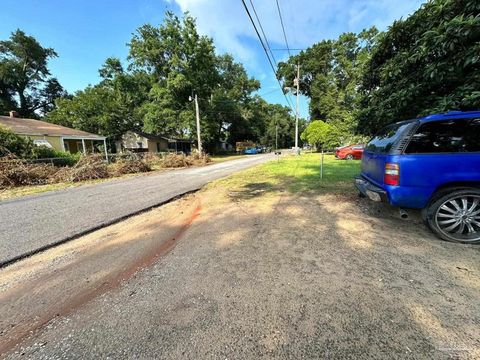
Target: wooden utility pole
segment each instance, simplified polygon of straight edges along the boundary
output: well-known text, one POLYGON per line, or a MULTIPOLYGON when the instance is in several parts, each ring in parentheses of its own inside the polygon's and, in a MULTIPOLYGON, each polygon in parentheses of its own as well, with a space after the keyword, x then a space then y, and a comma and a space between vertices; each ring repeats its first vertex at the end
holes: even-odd
POLYGON ((201 155, 203 151, 202 150, 201 133, 200 126, 200 113, 199 111, 198 98, 196 93, 194 98, 195 102, 196 116, 197 138, 198 144, 198 150, 201 155))
POLYGON ((295 134, 295 151, 296 155, 299 155, 300 151, 299 152, 298 142, 298 138, 299 134, 298 134, 299 114, 299 93, 300 73, 300 66, 301 65, 297 64, 297 76, 295 80, 296 82, 296 113, 295 134))

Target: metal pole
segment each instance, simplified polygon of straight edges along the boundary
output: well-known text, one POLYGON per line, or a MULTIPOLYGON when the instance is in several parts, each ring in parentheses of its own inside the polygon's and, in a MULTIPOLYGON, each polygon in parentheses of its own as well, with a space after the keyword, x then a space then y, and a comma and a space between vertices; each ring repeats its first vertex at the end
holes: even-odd
POLYGON ((321 167, 320 176, 322 180, 323 178, 323 173, 324 157, 324 152, 322 147, 321 160, 321 167))
POLYGON ((278 150, 278 125, 276 125, 276 129, 275 144, 275 150, 278 150))
POLYGON ((201 155, 203 151, 202 150, 201 136, 200 127, 200 115, 199 111, 198 98, 196 93, 195 95, 195 99, 196 117, 197 132, 198 150, 201 155))
POLYGON ((298 133, 299 113, 299 93, 300 73, 300 66, 301 65, 297 64, 297 68, 296 89, 296 114, 295 135, 295 149, 296 155, 299 155, 298 140, 298 133))

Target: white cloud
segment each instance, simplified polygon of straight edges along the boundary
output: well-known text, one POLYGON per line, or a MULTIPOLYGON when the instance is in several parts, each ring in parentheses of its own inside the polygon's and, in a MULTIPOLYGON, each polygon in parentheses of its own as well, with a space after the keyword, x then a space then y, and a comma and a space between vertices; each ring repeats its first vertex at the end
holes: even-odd
MULTIPOLYGON (((422 2, 421 0, 299 0, 280 0, 281 7, 288 39, 291 48, 302 48, 307 47, 325 38, 335 38, 343 31, 359 31, 374 24, 381 29, 385 28, 395 19, 406 16, 418 8, 422 2)), ((246 37, 257 42, 255 33, 240 0, 170 0, 178 5, 182 11, 188 11, 196 18, 200 32, 213 37, 218 48, 223 52, 229 52, 248 65, 255 62, 256 50, 246 41, 246 37)), ((277 11, 275 0, 253 0, 257 12, 263 27, 272 47, 284 47, 283 35, 277 11)), ((250 7, 249 0, 245 2, 250 7)))
MULTIPOLYGON (((343 32, 351 31, 357 32, 374 25, 382 31, 396 19, 407 16, 420 7, 423 0, 284 0, 279 0, 290 48, 306 48, 323 39, 333 39, 343 32)), ((218 51, 231 53, 236 59, 244 64, 251 75, 261 79, 263 91, 278 87, 277 82, 268 64, 249 19, 240 0, 166 0, 172 3, 176 3, 182 12, 187 11, 196 18, 199 32, 211 36, 214 40, 218 51)), ((285 48, 284 40, 275 0, 252 0, 272 48, 285 48)), ((289 54, 285 52, 275 52, 277 61, 287 60, 289 54)), ((280 91, 269 94, 270 97, 284 103, 280 91)), ((308 107, 306 100, 302 99, 302 116, 306 116, 308 107)), ((246 0, 247 4, 251 10, 250 0, 246 0)))

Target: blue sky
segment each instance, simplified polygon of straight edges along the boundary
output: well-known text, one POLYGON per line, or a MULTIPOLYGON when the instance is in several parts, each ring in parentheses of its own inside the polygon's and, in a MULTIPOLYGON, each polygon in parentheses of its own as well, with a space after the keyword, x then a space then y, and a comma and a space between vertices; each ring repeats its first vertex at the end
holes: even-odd
MULTIPOLYGON (((262 87, 258 92, 269 102, 286 104, 240 0, 41 0, 2 0, 2 11, 0 15, 0 39, 7 39, 11 32, 19 28, 38 39, 42 45, 54 48, 60 56, 50 62, 51 72, 69 92, 83 89, 86 85, 98 83, 98 70, 107 57, 114 56, 125 61, 128 53, 127 44, 136 28, 146 23, 157 25, 161 23, 166 9, 179 14, 188 10, 196 19, 200 33, 213 37, 218 53, 230 52, 239 62, 244 64, 249 74, 261 80, 262 87)), ((383 30, 395 19, 407 16, 417 9, 423 1, 416 0, 280 0, 288 40, 291 48, 305 48, 323 39, 335 38, 344 31, 358 31, 374 25, 383 30)), ((254 4, 272 48, 285 48, 283 37, 275 0, 252 0, 254 4)), ((306 117, 308 112, 307 99, 301 99, 301 115, 306 117)), ((276 60, 285 60, 288 55, 285 51, 275 51, 276 60)))

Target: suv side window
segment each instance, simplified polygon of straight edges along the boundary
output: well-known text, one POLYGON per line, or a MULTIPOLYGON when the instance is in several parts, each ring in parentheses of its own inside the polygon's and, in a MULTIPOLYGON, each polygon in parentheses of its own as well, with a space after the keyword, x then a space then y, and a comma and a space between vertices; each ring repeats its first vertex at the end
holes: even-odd
POLYGON ((412 137, 405 153, 409 154, 422 153, 437 153, 472 152, 480 152, 480 119, 459 119, 455 120, 448 120, 431 122, 422 124, 412 137))
POLYGON ((365 150, 374 153, 388 153, 392 148, 395 143, 400 137, 403 133, 405 129, 412 125, 414 121, 412 120, 410 121, 405 121, 393 124, 386 127, 379 131, 369 142, 364 149, 365 150))

